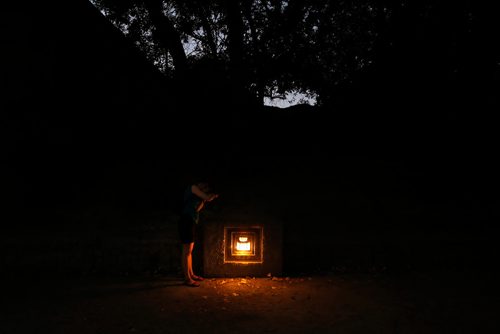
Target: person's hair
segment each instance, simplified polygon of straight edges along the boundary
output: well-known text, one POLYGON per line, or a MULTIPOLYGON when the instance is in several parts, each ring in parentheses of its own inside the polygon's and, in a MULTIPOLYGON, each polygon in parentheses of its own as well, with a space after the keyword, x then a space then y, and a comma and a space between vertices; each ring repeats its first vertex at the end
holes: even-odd
POLYGON ((215 192, 213 180, 211 178, 204 176, 199 176, 201 177, 193 178, 193 182, 190 184, 193 184, 199 186, 201 185, 206 187, 207 188, 206 191, 211 192, 215 192))
POLYGON ((210 182, 205 178, 194 178, 192 184, 210 184, 210 182))

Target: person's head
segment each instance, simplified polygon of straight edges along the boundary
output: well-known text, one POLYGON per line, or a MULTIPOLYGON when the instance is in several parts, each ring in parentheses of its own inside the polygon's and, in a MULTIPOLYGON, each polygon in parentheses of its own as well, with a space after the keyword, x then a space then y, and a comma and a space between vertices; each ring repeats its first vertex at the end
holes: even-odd
POLYGON ((208 193, 211 189, 211 183, 206 177, 200 176, 201 177, 193 178, 191 184, 195 185, 201 190, 206 193, 208 193))
POLYGON ((203 181, 197 181, 199 182, 195 183, 198 187, 201 190, 206 193, 210 192, 210 187, 208 183, 209 182, 203 181))

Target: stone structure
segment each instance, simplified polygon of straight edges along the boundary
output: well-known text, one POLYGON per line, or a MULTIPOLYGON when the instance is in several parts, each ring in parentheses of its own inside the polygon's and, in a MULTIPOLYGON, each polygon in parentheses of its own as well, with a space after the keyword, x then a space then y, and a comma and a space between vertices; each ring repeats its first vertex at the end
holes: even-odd
POLYGON ((281 223, 263 215, 249 217, 245 216, 229 218, 225 216, 216 221, 209 221, 204 225, 203 242, 203 272, 208 277, 262 277, 268 275, 278 276, 282 274, 282 260, 283 236, 281 223), (244 241, 253 243, 238 253, 236 247, 238 235, 243 235, 244 241))

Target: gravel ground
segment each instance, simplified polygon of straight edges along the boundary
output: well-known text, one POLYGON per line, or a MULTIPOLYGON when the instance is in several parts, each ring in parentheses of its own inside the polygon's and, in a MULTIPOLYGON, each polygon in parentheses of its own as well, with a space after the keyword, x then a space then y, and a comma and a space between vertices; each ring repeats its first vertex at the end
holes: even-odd
POLYGON ((107 333, 321 333, 494 333, 498 328, 499 296, 492 291, 495 281, 491 276, 442 273, 408 274, 401 275, 350 274, 321 276, 215 279, 206 279, 199 288, 186 287, 177 277, 101 278, 45 281, 25 279, 2 284, 2 333, 107 333))

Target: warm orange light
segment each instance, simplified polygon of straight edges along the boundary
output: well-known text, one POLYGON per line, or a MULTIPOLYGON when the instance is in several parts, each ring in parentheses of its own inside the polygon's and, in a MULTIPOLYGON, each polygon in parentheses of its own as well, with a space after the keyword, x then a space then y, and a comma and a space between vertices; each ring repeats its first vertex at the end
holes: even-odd
POLYGON ((262 227, 253 227, 225 227, 224 232, 225 236, 224 245, 224 263, 238 263, 242 264, 263 263, 263 234, 262 227))
POLYGON ((250 251, 251 249, 250 241, 249 243, 247 237, 239 237, 238 241, 236 243, 236 250, 239 251, 250 251))

